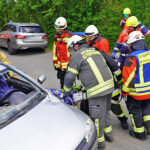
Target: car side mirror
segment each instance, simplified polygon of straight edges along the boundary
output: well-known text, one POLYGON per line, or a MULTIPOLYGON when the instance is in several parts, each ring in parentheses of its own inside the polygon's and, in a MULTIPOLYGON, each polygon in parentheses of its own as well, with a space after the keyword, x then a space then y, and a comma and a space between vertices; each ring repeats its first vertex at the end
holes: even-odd
POLYGON ((46 79, 46 76, 43 74, 39 76, 38 79, 38 83, 42 84, 46 79))

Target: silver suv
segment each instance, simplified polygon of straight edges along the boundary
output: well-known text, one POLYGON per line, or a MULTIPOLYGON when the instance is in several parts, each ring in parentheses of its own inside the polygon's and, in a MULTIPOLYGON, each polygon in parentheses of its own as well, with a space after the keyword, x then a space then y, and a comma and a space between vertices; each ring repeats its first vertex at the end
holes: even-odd
POLYGON ((22 49, 35 48, 43 50, 44 51, 46 47, 47 49, 48 43, 48 36, 44 32, 40 25, 33 23, 9 23, 5 25, 0 32, 0 46, 8 48, 9 55, 10 54, 15 54, 17 50, 22 49))

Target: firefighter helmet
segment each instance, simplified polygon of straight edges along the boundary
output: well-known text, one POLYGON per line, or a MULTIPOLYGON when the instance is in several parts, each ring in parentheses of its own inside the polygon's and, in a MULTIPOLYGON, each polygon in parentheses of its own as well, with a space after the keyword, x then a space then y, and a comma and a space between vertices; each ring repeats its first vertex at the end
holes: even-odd
POLYGON ((132 16, 128 18, 126 22, 126 26, 131 27, 129 26, 137 27, 139 24, 139 22, 136 16, 132 16))
POLYGON ((140 40, 144 40, 145 38, 143 34, 139 31, 134 31, 130 33, 128 37, 127 44, 131 44, 135 42, 140 40))
POLYGON ((125 8, 123 11, 123 14, 126 14, 131 15, 131 10, 129 8, 125 8))
POLYGON ((89 25, 86 29, 85 31, 85 35, 88 36, 97 35, 99 33, 97 27, 94 25, 89 25))
POLYGON ((83 39, 84 40, 83 38, 78 35, 73 35, 69 40, 67 44, 68 49, 69 48, 73 48, 74 44, 80 43, 83 39))
POLYGON ((64 17, 60 17, 56 19, 54 27, 57 29, 65 29, 67 26, 67 22, 65 18, 64 17))

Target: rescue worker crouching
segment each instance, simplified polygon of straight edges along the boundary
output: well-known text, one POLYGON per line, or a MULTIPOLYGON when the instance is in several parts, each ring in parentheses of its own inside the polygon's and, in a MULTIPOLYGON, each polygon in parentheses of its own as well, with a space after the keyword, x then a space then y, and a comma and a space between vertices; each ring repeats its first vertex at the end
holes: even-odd
POLYGON ((57 71, 57 78, 61 80, 60 81, 61 89, 63 89, 65 73, 66 73, 67 66, 69 62, 69 60, 71 56, 69 52, 68 51, 67 47, 67 43, 69 39, 73 34, 73 33, 67 30, 67 22, 65 18, 64 17, 60 17, 56 19, 55 24, 54 26, 57 32, 54 37, 53 42, 53 49, 52 47, 53 55, 53 63, 54 67, 57 71))
MULTIPOLYGON (((105 129, 106 125, 110 127, 108 130, 112 130, 109 111, 110 111, 112 93, 114 89, 114 83, 112 74, 105 61, 102 55, 97 51, 92 48, 90 48, 86 42, 87 41, 79 36, 75 35, 70 38, 70 39, 68 43, 68 47, 73 50, 65 77, 64 84, 64 92, 65 92, 67 96, 68 94, 71 90, 74 82, 75 82, 76 76, 78 76, 87 92, 87 96, 89 103, 89 112, 90 116, 93 120, 97 129, 98 137, 98 146, 101 150, 105 148, 104 127, 105 129)), ((112 137, 112 131, 107 135, 112 137)))
MULTIPOLYGON (((105 39, 101 36, 100 35, 98 30, 96 26, 92 25, 90 25, 86 28, 85 33, 86 37, 90 40, 88 42, 89 46, 90 46, 94 48, 102 54, 105 59, 107 64, 111 71, 114 77, 115 85, 115 90, 113 91, 111 105, 111 110, 117 117, 120 120, 121 126, 124 129, 128 129, 127 116, 124 111, 123 108, 120 103, 120 85, 122 81, 122 76, 121 71, 118 66, 117 64, 118 63, 114 61, 110 55, 108 55, 109 51, 109 43, 107 39, 105 39)), ((104 128, 107 129, 107 128, 108 127, 104 128)))
POLYGON ((129 47, 130 50, 132 50, 132 53, 126 58, 125 63, 123 69, 123 84, 122 93, 123 97, 127 96, 127 102, 126 100, 127 108, 128 108, 132 123, 133 129, 134 130, 130 131, 130 135, 136 138, 141 140, 145 140, 146 138, 146 132, 148 136, 149 134, 150 136, 150 71, 149 73, 150 67, 150 49, 147 48, 145 41, 144 35, 139 31, 133 31, 133 32, 129 34, 129 37, 127 43, 129 47))

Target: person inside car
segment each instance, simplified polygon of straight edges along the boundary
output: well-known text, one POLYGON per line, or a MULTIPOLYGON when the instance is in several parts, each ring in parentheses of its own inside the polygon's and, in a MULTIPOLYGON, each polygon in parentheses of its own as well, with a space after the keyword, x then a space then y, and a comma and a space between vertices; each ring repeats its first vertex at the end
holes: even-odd
POLYGON ((27 95, 21 91, 15 88, 13 87, 15 86, 10 86, 8 85, 6 80, 5 80, 4 76, 0 75, 0 105, 7 105, 5 104, 10 105, 16 105, 24 101, 27 97, 27 95))

